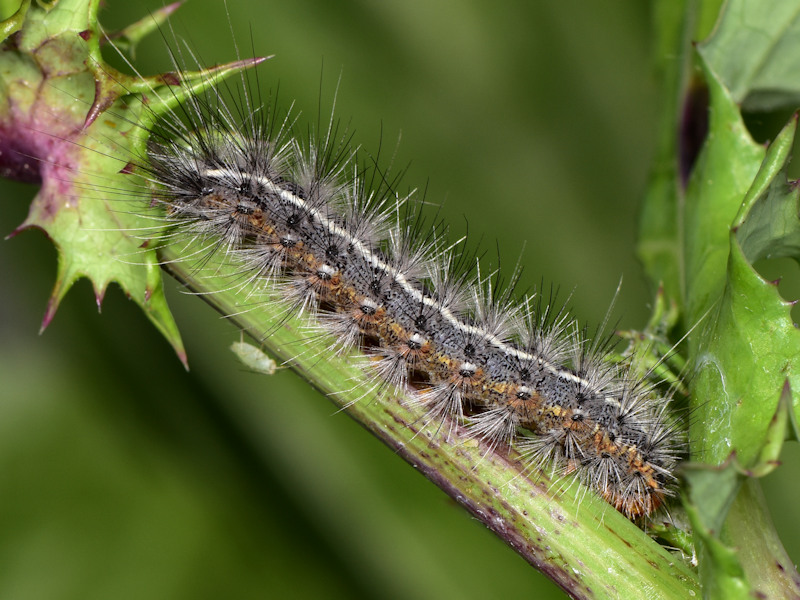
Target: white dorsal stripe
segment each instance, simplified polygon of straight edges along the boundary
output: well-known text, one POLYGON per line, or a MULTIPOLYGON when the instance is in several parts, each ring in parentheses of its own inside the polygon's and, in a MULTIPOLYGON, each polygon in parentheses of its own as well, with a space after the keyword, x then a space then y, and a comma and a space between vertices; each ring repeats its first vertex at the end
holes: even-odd
POLYGON ((353 236, 345 229, 310 205, 301 197, 281 187, 268 178, 234 169, 208 169, 201 172, 200 176, 230 181, 245 177, 262 184, 267 192, 279 195, 282 200, 301 209, 308 214, 322 227, 328 232, 346 241, 363 259, 367 264, 388 274, 398 283, 407 294, 419 302, 436 310, 452 327, 469 334, 478 335, 504 354, 523 360, 534 361, 551 374, 561 379, 589 387, 593 387, 589 381, 575 374, 554 365, 539 355, 524 351, 506 342, 489 332, 479 327, 465 323, 454 313, 431 297, 426 296, 406 278, 402 272, 383 261, 376 255, 359 239, 353 236))

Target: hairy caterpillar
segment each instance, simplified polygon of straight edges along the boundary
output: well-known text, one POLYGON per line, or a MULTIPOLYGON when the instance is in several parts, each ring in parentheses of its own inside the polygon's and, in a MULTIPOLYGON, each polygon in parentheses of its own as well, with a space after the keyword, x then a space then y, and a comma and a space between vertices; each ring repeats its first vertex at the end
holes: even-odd
POLYGON ((332 126, 307 148, 283 128, 287 121, 265 112, 237 133, 229 129, 237 116, 214 95, 190 99, 190 125, 168 123, 176 139, 156 140, 149 149, 149 163, 141 165, 157 187, 154 200, 165 208, 170 235, 185 236, 206 246, 199 257, 206 261, 218 252, 241 267, 240 277, 250 286, 276 288, 292 312, 317 311, 318 327, 337 338, 331 353, 360 346, 372 359, 388 395, 409 393, 439 429, 465 422, 465 411, 476 409, 469 432, 493 445, 513 443, 517 435, 537 466, 556 461, 565 472, 574 471, 616 508, 631 518, 649 515, 664 504, 677 460, 674 431, 665 411, 667 402, 622 369, 607 364, 569 317, 530 295, 520 306, 493 279, 466 283, 472 272, 450 247, 444 249, 436 229, 425 231, 424 221, 403 215, 408 198, 401 198, 391 186, 384 191, 370 188, 351 153, 332 126))
POLYGON ((519 301, 513 297, 516 275, 505 289, 496 275, 482 276, 460 250, 449 246, 438 226, 429 227, 409 196, 403 198, 382 168, 365 169, 334 121, 308 141, 296 140, 292 115, 278 115, 245 92, 239 105, 230 107, 216 91, 188 98, 188 107, 165 119, 166 135, 152 138, 147 160, 138 165, 154 185, 153 200, 166 213, 167 237, 188 238, 202 245, 191 253, 201 262, 217 260, 235 263, 245 298, 259 288, 275 290, 289 313, 315 312, 316 328, 337 338, 328 351, 335 354, 359 346, 372 360, 374 384, 388 396, 409 394, 437 429, 448 431, 456 424, 470 423, 468 433, 494 446, 518 444, 534 466, 556 463, 562 472, 573 472, 630 519, 647 516, 663 505, 673 481, 677 455, 676 434, 666 408, 669 403, 638 378, 604 359, 602 348, 584 337, 575 321, 536 293, 519 301))
MULTIPOLYGON (((515 237, 515 236, 519 237, 519 234, 509 234, 509 237, 515 237)), ((610 296, 610 294, 607 294, 606 297, 610 296)), ((604 312, 601 309, 600 313, 604 312)), ((611 280, 614 281, 616 281, 616 279, 611 280)), ((538 278, 538 275, 537 276, 538 278)), ((560 277, 559 278, 560 280, 560 277)))

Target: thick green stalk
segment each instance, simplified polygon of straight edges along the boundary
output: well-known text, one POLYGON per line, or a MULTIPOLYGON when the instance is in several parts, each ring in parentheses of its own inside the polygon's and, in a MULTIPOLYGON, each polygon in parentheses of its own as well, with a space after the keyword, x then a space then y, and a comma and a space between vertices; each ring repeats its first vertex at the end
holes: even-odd
POLYGON ((348 354, 332 359, 329 349, 330 337, 311 339, 302 331, 307 322, 285 314, 285 304, 258 289, 236 286, 236 265, 206 265, 200 273, 179 259, 193 251, 181 245, 180 251, 170 248, 161 253, 172 274, 231 319, 311 383, 341 408, 457 501, 521 555, 575 598, 636 598, 645 587, 649 598, 684 598, 700 592, 696 576, 683 559, 671 554, 603 501, 571 479, 554 479, 540 472, 524 473, 517 453, 488 446, 461 435, 462 429, 456 425, 450 440, 444 440, 447 426, 424 422, 424 412, 407 405, 402 398, 372 387, 364 372, 369 369, 368 360, 348 354))

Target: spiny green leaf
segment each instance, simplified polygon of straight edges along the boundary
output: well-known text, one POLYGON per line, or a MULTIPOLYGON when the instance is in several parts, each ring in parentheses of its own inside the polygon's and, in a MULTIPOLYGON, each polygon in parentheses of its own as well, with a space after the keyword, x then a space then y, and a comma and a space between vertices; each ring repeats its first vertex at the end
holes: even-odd
MULTIPOLYGON (((707 209, 716 208, 722 223, 731 223, 730 231, 707 231, 712 225, 708 219, 698 218, 695 233, 698 239, 714 240, 716 245, 693 245, 704 250, 688 262, 698 265, 695 290, 702 291, 706 302, 697 309, 711 307, 695 343, 696 374, 693 385, 696 415, 693 420, 691 439, 702 442, 693 449, 694 455, 711 464, 720 464, 734 450, 744 467, 750 468, 763 444, 785 382, 789 380, 793 389, 800 389, 800 333, 792 322, 789 304, 780 297, 775 285, 763 280, 752 267, 751 260, 767 255, 791 253, 797 233, 797 193, 786 177, 785 170, 794 133, 793 121, 771 146, 747 194, 738 198, 721 184, 722 193, 704 203, 707 209), (726 270, 720 271, 719 262, 727 258, 726 270), (727 244, 722 246, 720 233, 725 233, 727 244), (736 219, 729 217, 735 207, 736 219)), ((708 154, 725 155, 726 133, 722 132, 722 140, 709 139, 708 154)), ((715 107, 729 97, 717 87, 715 107)), ((697 171, 712 181, 723 175, 709 171, 697 171)), ((737 128, 728 121, 725 130, 728 135, 737 128)), ((752 164, 738 166, 749 172, 752 164)), ((713 197, 718 190, 708 189, 708 194, 713 197)), ((720 110, 721 114, 734 115, 720 110)))
MULTIPOLYGON (((117 282, 127 295, 137 302, 185 363, 185 351, 164 297, 158 257, 147 240, 159 235, 159 221, 142 212, 142 197, 147 195, 147 185, 131 171, 130 164, 143 160, 149 127, 162 115, 190 97, 229 76, 264 60, 256 58, 180 75, 173 73, 144 78, 118 72, 106 64, 100 52, 101 33, 97 20, 98 0, 60 0, 45 9, 37 5, 28 12, 24 27, 0 56, 2 103, 0 107, 0 127, 5 134, 5 156, 22 157, 15 163, 4 165, 2 175, 43 183, 26 219, 16 231, 34 227, 45 231, 59 251, 57 279, 43 321, 43 328, 51 321, 63 297, 79 277, 91 279, 99 306, 110 282, 117 282)), ((131 30, 137 39, 153 28, 140 23, 131 30)))
POLYGON ((107 34, 107 39, 113 42, 114 46, 120 50, 125 51, 131 59, 135 59, 135 51, 136 47, 146 36, 155 31, 163 24, 167 21, 171 14, 181 7, 183 1, 181 0, 165 6, 155 11, 150 15, 138 21, 127 26, 118 32, 107 34))
POLYGON ((759 14, 749 18, 746 3, 731 1, 711 40, 702 46, 699 57, 710 97, 708 134, 688 186, 684 201, 684 261, 687 325, 699 324, 690 341, 690 356, 695 368, 691 381, 693 414, 690 429, 692 458, 713 465, 727 464, 722 469, 686 470, 691 496, 685 504, 700 546, 700 571, 706 597, 719 598, 749 597, 753 592, 777 598, 796 593, 795 572, 765 511, 755 478, 775 468, 782 444, 792 427, 796 403, 789 390, 797 390, 800 334, 792 322, 789 303, 780 298, 776 285, 761 278, 751 264, 761 258, 798 255, 799 243, 796 188, 785 175, 795 131, 794 119, 767 149, 753 141, 743 122, 738 105, 745 97, 756 99, 774 58, 769 48, 778 47, 793 37, 793 20, 781 21, 777 14, 797 3, 783 3, 770 14, 763 4, 758 7, 759 14), (758 52, 748 45, 766 14, 776 21, 759 31, 765 37, 758 52), (759 521, 759 527, 750 527, 749 521, 759 521))
POLYGON ((102 118, 85 127, 87 111, 95 99, 95 81, 89 68, 91 47, 97 36, 96 2, 63 0, 47 10, 32 7, 24 27, 2 55, 4 105, 0 113, 8 144, 18 144, 9 150, 24 159, 16 171, 5 174, 28 180, 41 180, 42 187, 32 203, 27 218, 16 231, 34 227, 43 230, 59 250, 57 279, 43 320, 43 328, 51 321, 61 300, 76 280, 84 276, 91 280, 99 307, 109 283, 115 280, 129 296, 141 306, 148 317, 167 338, 183 361, 185 356, 179 334, 163 295, 161 276, 155 252, 142 247, 151 232, 152 222, 127 205, 124 200, 142 196, 142 181, 126 173, 125 165, 132 157, 129 135, 143 105, 135 96, 120 100, 102 118))

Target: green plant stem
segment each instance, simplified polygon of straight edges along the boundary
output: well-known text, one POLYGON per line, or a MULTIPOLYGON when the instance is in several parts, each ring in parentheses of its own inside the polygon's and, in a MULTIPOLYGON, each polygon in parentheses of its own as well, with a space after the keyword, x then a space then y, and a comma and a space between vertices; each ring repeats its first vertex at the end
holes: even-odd
MULTIPOLYGON (((179 252, 167 248, 161 255, 173 275, 241 327, 281 360, 290 362, 294 370, 458 502, 527 560, 575 598, 636 598, 646 586, 648 598, 686 598, 699 592, 698 576, 678 557, 672 555, 593 493, 571 478, 557 479, 540 472, 523 472, 518 454, 503 448, 493 448, 464 436, 460 425, 452 425, 450 440, 446 440, 448 425, 425 424, 422 412, 368 379, 366 361, 351 354, 331 359, 328 338, 310 335, 303 329, 308 323, 286 313, 286 305, 262 290, 236 283, 236 266, 205 265, 201 273, 179 260, 179 252)), ((187 249, 181 247, 180 255, 187 256, 187 249)))

